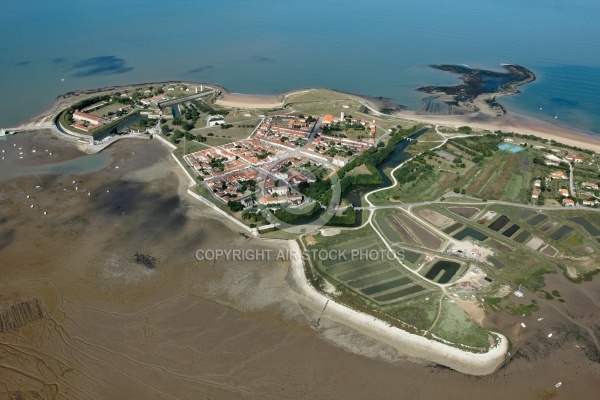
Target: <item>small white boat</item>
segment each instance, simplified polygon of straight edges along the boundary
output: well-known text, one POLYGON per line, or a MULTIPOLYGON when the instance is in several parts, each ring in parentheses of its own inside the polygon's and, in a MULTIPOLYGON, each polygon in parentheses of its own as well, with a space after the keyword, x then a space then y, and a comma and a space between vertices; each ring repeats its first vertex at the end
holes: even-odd
POLYGON ((521 323, 521 326, 524 328, 526 328, 526 325, 523 323, 521 323))
POLYGON ((562 385, 562 382, 557 382, 559 383, 555 384, 555 387, 558 388, 562 385))

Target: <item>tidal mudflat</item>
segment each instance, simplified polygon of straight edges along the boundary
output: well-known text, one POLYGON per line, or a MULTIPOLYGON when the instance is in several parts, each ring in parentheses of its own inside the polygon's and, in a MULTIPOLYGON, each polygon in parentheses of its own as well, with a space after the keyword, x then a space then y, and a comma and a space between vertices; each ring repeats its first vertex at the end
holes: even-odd
MULTIPOLYGON (((597 320, 599 279, 575 287, 558 274, 547 277, 548 290, 558 290, 565 302, 540 302, 540 311, 528 319, 503 312, 479 316, 485 327, 504 333, 512 342, 514 357, 495 374, 475 378, 433 364, 407 358, 399 350, 324 316, 318 330, 313 325, 321 310, 305 303, 289 284, 289 261, 198 261, 193 257, 197 249, 218 248, 260 249, 275 250, 286 247, 283 243, 242 237, 236 228, 190 197, 168 150, 152 140, 129 140, 116 143, 107 152, 110 163, 84 175, 67 172, 8 177, 0 182, 0 316, 4 322, 0 338, 0 398, 146 398, 150 399, 197 398, 389 398, 402 396, 418 399, 441 398, 594 398, 598 388, 598 351, 593 325, 597 320), (140 254, 155 260, 153 268, 140 261, 140 254)), ((82 156, 74 149, 43 142, 65 161, 82 156)), ((7 139, 0 147, 12 146, 12 140, 22 140, 22 147, 51 139, 26 135, 7 139)), ((42 165, 49 161, 41 159, 31 163, 42 165)), ((529 303, 527 296, 519 302, 529 303)))

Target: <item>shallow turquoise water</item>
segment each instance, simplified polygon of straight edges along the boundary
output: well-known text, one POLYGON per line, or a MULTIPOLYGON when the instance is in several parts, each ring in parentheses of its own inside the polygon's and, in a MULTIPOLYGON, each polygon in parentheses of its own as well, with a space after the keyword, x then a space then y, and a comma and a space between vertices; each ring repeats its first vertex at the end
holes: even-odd
POLYGON ((391 97, 412 108, 419 106, 421 95, 413 90, 419 86, 457 83, 455 76, 428 68, 428 64, 453 63, 498 70, 501 63, 517 63, 532 69, 540 79, 522 89, 522 94, 501 101, 510 108, 543 119, 600 133, 600 50, 596 40, 600 33, 600 2, 587 0, 519 1, 464 0, 460 2, 383 0, 371 3, 356 0, 323 2, 291 0, 286 2, 267 0, 213 2, 185 0, 132 2, 115 1, 87 2, 64 0, 59 2, 3 0, 0 18, 0 126, 14 125, 47 107, 56 96, 70 90, 128 83, 179 79, 218 83, 232 91, 269 94, 305 87, 326 87, 370 95, 391 97))

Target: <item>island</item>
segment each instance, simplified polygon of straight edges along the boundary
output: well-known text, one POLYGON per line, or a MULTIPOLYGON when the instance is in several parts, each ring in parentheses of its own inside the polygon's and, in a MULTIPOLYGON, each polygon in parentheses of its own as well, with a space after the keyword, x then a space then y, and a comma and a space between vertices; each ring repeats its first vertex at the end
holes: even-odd
POLYGON ((464 84, 451 86, 431 86, 421 87, 416 90, 433 95, 424 99, 423 104, 420 111, 424 113, 434 113, 463 114, 482 110, 487 111, 492 111, 498 115, 506 114, 506 111, 501 104, 496 101, 499 96, 510 95, 518 93, 517 87, 534 81, 536 78, 533 72, 524 67, 516 65, 504 64, 503 67, 507 72, 502 72, 479 69, 473 69, 464 65, 432 65, 431 67, 441 71, 450 72, 458 75, 464 84), (482 105, 483 101, 487 107, 482 105))
MULTIPOLYGON (((561 303, 561 293, 545 290, 545 274, 559 272, 575 283, 591 279, 596 274, 600 249, 600 177, 597 166, 598 146, 592 141, 562 140, 545 132, 546 125, 520 125, 514 130, 501 129, 475 113, 495 113, 503 127, 514 127, 515 116, 498 109, 493 96, 514 92, 516 86, 536 79, 530 71, 520 66, 506 66, 508 74, 451 66, 436 66, 440 69, 462 74, 464 85, 453 87, 426 87, 419 90, 438 96, 464 119, 448 120, 406 111, 385 99, 369 98, 326 89, 308 89, 275 96, 254 96, 230 93, 218 86, 189 82, 153 83, 66 94, 49 111, 29 123, 7 131, 49 130, 89 153, 98 153, 121 139, 157 140, 169 148, 188 181, 188 194, 232 223, 246 239, 288 241, 290 270, 286 281, 295 292, 321 311, 311 326, 318 330, 322 316, 348 324, 359 331, 402 349, 409 356, 421 358, 473 375, 490 374, 517 354, 503 333, 491 331, 480 325, 485 314, 502 310, 528 318, 544 303, 561 303)), ((581 335, 581 346, 595 348, 594 338, 581 335)), ((151 255, 142 254, 139 262, 155 266, 151 255)))

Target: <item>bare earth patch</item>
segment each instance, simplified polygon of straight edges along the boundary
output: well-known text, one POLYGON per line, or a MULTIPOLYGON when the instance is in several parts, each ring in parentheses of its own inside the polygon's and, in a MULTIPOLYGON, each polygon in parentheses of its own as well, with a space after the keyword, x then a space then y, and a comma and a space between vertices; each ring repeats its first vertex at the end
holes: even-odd
POLYGON ((468 219, 472 218, 475 215, 480 211, 480 209, 473 207, 450 207, 452 208, 448 208, 448 210, 458 215, 468 219))
POLYGON ((526 246, 534 250, 536 250, 540 248, 544 243, 544 242, 541 238, 537 237, 533 237, 526 245, 526 246))
POLYGON ((436 226, 442 228, 450 225, 454 223, 454 220, 439 213, 431 210, 419 210, 418 214, 436 226))
POLYGON ((313 236, 309 235, 305 237, 305 242, 309 245, 316 245, 317 243, 317 241, 313 236))
MULTIPOLYGON (((319 232, 324 236, 333 236, 338 235, 341 231, 341 229, 337 228, 326 228, 328 229, 323 229, 319 232)), ((311 237, 313 240, 315 239, 311 237)), ((315 242, 316 244, 316 241, 315 242)))

